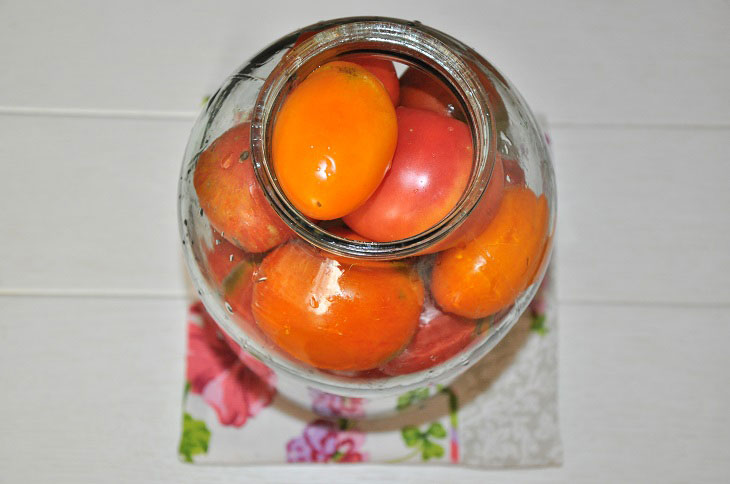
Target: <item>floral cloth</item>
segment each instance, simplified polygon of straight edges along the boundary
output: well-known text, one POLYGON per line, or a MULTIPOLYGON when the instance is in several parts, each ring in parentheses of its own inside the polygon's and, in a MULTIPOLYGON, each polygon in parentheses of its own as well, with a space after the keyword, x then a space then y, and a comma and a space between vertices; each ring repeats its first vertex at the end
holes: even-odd
POLYGON ((242 350, 222 332, 200 303, 196 303, 191 307, 188 328, 187 380, 190 392, 200 395, 215 411, 221 424, 239 427, 243 426, 249 418, 254 416, 271 403, 276 392, 274 372, 242 350))
POLYGON ((357 462, 462 464, 485 468, 558 465, 563 461, 557 415, 557 327, 554 308, 554 295, 548 275, 529 309, 499 344, 477 364, 447 387, 431 386, 408 392, 394 400, 395 417, 361 420, 366 412, 365 400, 357 398, 346 398, 314 390, 310 392, 311 410, 300 408, 277 394, 275 374, 264 365, 243 351, 221 331, 200 303, 192 304, 189 314, 186 382, 179 456, 186 462, 225 464, 266 464, 292 462, 352 463, 357 462))
POLYGON ((287 455, 286 462, 360 462, 368 460, 368 454, 362 451, 365 440, 365 433, 358 431, 348 430, 338 427, 333 421, 318 419, 306 425, 302 434, 288 441, 286 447, 287 455))

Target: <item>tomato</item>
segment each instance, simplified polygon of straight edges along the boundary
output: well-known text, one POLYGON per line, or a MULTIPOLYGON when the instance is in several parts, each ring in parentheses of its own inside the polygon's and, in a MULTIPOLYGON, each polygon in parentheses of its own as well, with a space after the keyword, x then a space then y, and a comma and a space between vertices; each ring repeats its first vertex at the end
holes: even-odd
POLYGON ((381 369, 385 374, 393 376, 406 374, 424 370, 444 362, 461 351, 473 341, 477 334, 477 321, 442 312, 432 306, 428 305, 422 314, 414 337, 404 351, 384 365, 381 369))
POLYGON ((424 299, 424 285, 413 267, 390 267, 376 268, 345 265, 295 241, 281 246, 266 256, 259 268, 253 294, 253 312, 257 323, 264 333, 282 349, 301 361, 320 369, 346 371, 360 371, 378 367, 406 346, 416 330, 424 299))
POLYGON ((297 46, 315 35, 321 31, 320 29, 314 29, 312 30, 307 30, 303 32, 298 36, 296 40, 292 46, 292 48, 297 46))
POLYGON ((365 237, 357 233, 346 227, 342 226, 336 226, 328 229, 329 232, 339 237, 351 240, 363 242, 372 242, 372 240, 365 237))
MULTIPOLYGON (((343 60, 355 63, 363 67, 376 76, 384 86, 388 93, 394 106, 398 106, 400 89, 399 80, 395 68, 392 62, 384 59, 380 59, 374 56, 366 54, 350 56, 343 60)), ((294 43, 292 47, 295 47, 307 40, 322 30, 310 30, 301 33, 294 43)))
POLYGON ((372 56, 363 55, 353 57, 346 59, 363 67, 376 76, 381 82, 387 91, 394 106, 397 106, 399 102, 400 92, 399 80, 397 76, 393 62, 372 56))
POLYGON ((427 249, 421 252, 421 254, 426 254, 439 252, 456 246, 465 244, 472 240, 486 228, 493 219, 499 208, 502 199, 504 188, 504 174, 501 156, 497 156, 495 160, 495 164, 486 190, 469 215, 459 226, 442 241, 427 249))
POLYGON ((497 214, 487 228, 473 240, 464 245, 439 253, 432 272, 431 291, 436 302, 443 310, 469 318, 481 318, 494 313, 510 305, 523 290, 534 281, 535 273, 545 254, 549 213, 545 195, 538 197, 528 187, 514 186, 506 189, 497 214))
MULTIPOLYGON (((400 78, 400 105, 408 107, 426 109, 441 114, 454 117, 461 120, 466 120, 466 116, 459 101, 454 93, 433 75, 415 68, 408 68, 400 78)), ((497 87, 490 77, 485 74, 481 67, 471 60, 467 60, 473 71, 477 76, 484 90, 488 100, 491 116, 495 121, 497 132, 506 130, 509 126, 509 115, 497 87)), ((497 81, 507 82, 496 73, 497 81)))
POLYGON ((519 160, 511 158, 502 157, 502 162, 504 166, 505 178, 505 185, 517 185, 524 186, 526 183, 524 169, 520 165, 519 160))
POLYGON ((226 238, 237 246, 249 252, 263 252, 281 243, 292 235, 291 231, 272 209, 265 197, 255 176, 250 155, 250 123, 244 123, 233 127, 218 138, 199 156, 194 173, 193 183, 201 206, 212 226, 226 238))
MULTIPOLYGON (((384 261, 359 259, 327 253, 326 257, 332 258, 338 261, 342 264, 346 266, 356 265, 366 267, 371 267, 400 268, 404 269, 411 266, 413 262, 412 259, 407 259, 388 261, 384 261)), ((328 231, 333 234, 346 239, 363 242, 374 242, 360 235, 346 227, 331 227, 328 231)))
POLYGON ((221 286, 225 279, 238 264, 247 259, 247 256, 245 252, 228 241, 224 238, 216 231, 212 230, 213 245, 205 250, 209 273, 212 277, 215 284, 221 286))
POLYGON ((240 262, 223 283, 224 298, 230 308, 229 310, 234 316, 234 320, 241 328, 250 333, 257 333, 260 331, 254 323, 254 319, 252 309, 253 289, 257 274, 258 265, 253 261, 248 261, 240 262))
POLYGON ((403 74, 400 79, 400 105, 402 106, 428 110, 446 116, 455 117, 459 119, 464 119, 461 106, 455 95, 443 84, 434 77, 419 69, 415 68, 408 68, 403 74))
POLYGON ((343 218, 347 225, 362 236, 381 242, 403 239, 422 232, 440 221, 458 202, 466 187, 472 170, 473 147, 470 132, 466 125, 460 121, 423 110, 400 107, 396 109, 398 123, 398 141, 391 168, 378 188, 363 206, 343 218))
POLYGON ((224 298, 234 316, 234 320, 242 327, 247 330, 254 329, 250 324, 253 320, 251 305, 254 279, 257 267, 257 259, 232 244, 222 237, 217 232, 213 231, 213 245, 205 251, 209 270, 218 291, 224 298))
POLYGON ((281 187, 292 204, 306 216, 320 220, 330 220, 344 216, 362 205, 378 187, 390 165, 397 139, 397 128, 395 110, 383 85, 372 73, 354 63, 335 61, 324 65, 313 72, 293 90, 284 101, 275 121, 272 140, 273 165, 281 187))

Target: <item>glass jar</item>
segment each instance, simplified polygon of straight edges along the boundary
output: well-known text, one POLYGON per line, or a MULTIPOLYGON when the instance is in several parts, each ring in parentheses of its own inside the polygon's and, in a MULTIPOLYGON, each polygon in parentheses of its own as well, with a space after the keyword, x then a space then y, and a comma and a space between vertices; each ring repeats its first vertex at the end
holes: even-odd
POLYGON ((419 23, 387 18, 348 18, 324 22, 298 30, 267 47, 227 79, 209 101, 193 127, 184 156, 179 184, 179 226, 186 260, 194 285, 207 310, 233 341, 276 372, 280 394, 308 408, 313 396, 323 393, 364 399, 361 416, 375 416, 394 410, 397 396, 421 386, 449 383, 492 349, 517 321, 540 285, 550 256, 555 222, 555 184, 549 149, 538 123, 517 90, 486 60, 458 40, 419 23), (376 242, 344 230, 335 223, 318 221, 304 215, 286 195, 272 162, 272 133, 283 104, 293 90, 317 68, 334 60, 352 60, 363 56, 393 62, 407 73, 401 76, 401 95, 414 108, 441 110, 440 115, 464 124, 471 138, 471 168, 462 193, 448 213, 426 229, 405 238, 376 242), (363 306, 346 306, 341 325, 332 318, 336 299, 314 287, 318 277, 331 286, 350 278, 349 292, 370 283, 373 294, 349 294, 363 306), (309 339, 304 344, 300 332, 310 321, 295 315, 317 315, 312 324, 321 324, 323 316, 334 328, 305 328, 309 339), (405 289, 407 294, 401 305, 390 296, 405 289), (491 270, 490 279, 476 283, 471 279, 491 270), (386 356, 365 357, 385 347, 386 356), (285 277, 297 280, 294 285, 281 282, 285 277), (346 326, 350 319, 356 320, 357 329, 346 326), (282 327, 272 328, 272 321, 283 321, 282 327), (265 298, 280 289, 279 297, 265 298))

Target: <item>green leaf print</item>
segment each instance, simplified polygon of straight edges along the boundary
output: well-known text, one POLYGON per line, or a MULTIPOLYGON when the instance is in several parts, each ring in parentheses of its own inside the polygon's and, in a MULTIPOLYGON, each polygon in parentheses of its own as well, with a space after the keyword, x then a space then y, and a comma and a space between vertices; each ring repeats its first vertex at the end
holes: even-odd
POLYGON ((435 422, 431 424, 426 433, 431 436, 438 438, 444 438, 447 434, 445 429, 440 422, 435 422))
POLYGON ((417 427, 413 426, 405 426, 401 431, 403 439, 407 447, 413 447, 419 444, 422 437, 421 433, 417 427))
MULTIPOLYGON (((405 462, 419 455, 423 461, 442 458, 445 454, 444 446, 434 440, 451 438, 451 462, 458 462, 458 442, 457 438, 458 416, 458 397, 450 387, 437 385, 435 389, 437 393, 445 395, 448 402, 448 415, 451 428, 450 434, 440 421, 431 422, 423 431, 418 426, 410 425, 401 428, 401 436, 405 445, 413 450, 406 455, 386 461, 392 463, 405 462)), ((397 402, 396 410, 403 410, 430 397, 430 388, 426 387, 414 390, 400 396, 397 402)))
POLYGON ((542 315, 537 315, 533 317, 530 329, 541 335, 545 335, 549 330, 545 324, 546 320, 546 314, 540 314, 542 315))
POLYGON ((199 454, 203 454, 207 453, 211 433, 208 429, 204 421, 194 419, 191 415, 186 412, 183 417, 183 430, 179 447, 179 453, 186 462, 193 462, 193 456, 199 454))
POLYGON ((418 427, 410 425, 402 428, 401 433, 404 442, 406 446, 414 449, 412 452, 402 457, 388 461, 392 463, 403 462, 412 458, 419 454, 421 455, 421 459, 425 461, 435 458, 440 458, 444 456, 444 448, 439 444, 431 439, 442 439, 447 436, 447 432, 440 422, 433 422, 425 431, 421 431, 418 427))
POLYGON ((441 458, 444 454, 444 450, 442 446, 438 444, 432 442, 428 440, 424 440, 422 450, 422 460, 428 460, 432 458, 441 458))
POLYGON ((396 409, 400 411, 404 410, 410 406, 425 400, 429 397, 430 393, 428 386, 410 391, 398 397, 396 409))

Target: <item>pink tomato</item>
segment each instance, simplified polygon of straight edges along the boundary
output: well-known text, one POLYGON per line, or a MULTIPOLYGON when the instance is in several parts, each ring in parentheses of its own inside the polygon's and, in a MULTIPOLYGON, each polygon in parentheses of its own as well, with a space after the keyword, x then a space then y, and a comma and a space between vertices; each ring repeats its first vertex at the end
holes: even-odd
POLYGON ((359 234, 374 241, 383 242, 406 238, 422 232, 440 221, 456 204, 462 195, 469 179, 472 167, 473 148, 470 131, 463 122, 425 110, 402 107, 397 107, 396 112, 398 124, 398 141, 390 169, 374 194, 359 208, 343 218, 346 224, 359 234))

